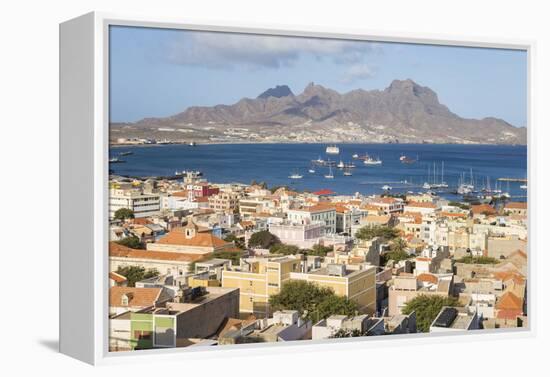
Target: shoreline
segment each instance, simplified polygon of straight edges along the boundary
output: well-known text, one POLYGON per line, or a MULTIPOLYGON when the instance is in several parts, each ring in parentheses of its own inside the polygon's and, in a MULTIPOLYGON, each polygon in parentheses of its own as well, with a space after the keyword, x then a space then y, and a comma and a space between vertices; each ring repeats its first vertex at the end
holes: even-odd
POLYGON ((368 143, 346 142, 243 142, 212 142, 198 143, 194 146, 190 146, 187 142, 174 142, 167 144, 113 144, 109 143, 109 148, 115 149, 120 148, 147 147, 185 146, 190 148, 194 148, 202 146, 217 145, 281 145, 285 144, 294 145, 328 145, 332 144, 341 145, 403 145, 407 146, 414 145, 442 145, 465 146, 512 146, 527 147, 527 144, 512 144, 490 143, 384 143, 372 142, 368 143))

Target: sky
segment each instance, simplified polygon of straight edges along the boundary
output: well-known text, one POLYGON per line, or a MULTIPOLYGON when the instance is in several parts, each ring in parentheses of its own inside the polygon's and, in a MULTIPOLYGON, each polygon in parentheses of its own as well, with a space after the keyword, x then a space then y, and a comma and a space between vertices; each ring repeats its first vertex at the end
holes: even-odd
POLYGON ((163 117, 180 113, 190 106, 211 106, 219 104, 232 104, 244 97, 254 98, 267 89, 279 85, 288 85, 295 94, 299 94, 311 81, 342 93, 359 88, 367 90, 387 88, 394 79, 411 79, 423 86, 428 86, 438 94, 439 101, 461 117, 469 118, 498 117, 517 127, 526 126, 527 100, 527 55, 525 51, 396 43, 289 37, 132 27, 110 26, 110 122, 131 122, 150 117, 163 117))

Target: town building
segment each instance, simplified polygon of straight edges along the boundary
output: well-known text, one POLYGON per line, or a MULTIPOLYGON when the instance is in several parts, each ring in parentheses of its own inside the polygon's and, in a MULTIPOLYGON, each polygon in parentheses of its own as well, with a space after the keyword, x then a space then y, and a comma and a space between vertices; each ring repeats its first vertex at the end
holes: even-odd
POLYGON ((289 278, 292 280, 299 280, 311 282, 323 287, 331 288, 337 295, 345 297, 357 303, 360 313, 373 314, 376 312, 376 267, 365 263, 356 265, 333 264, 329 264, 325 267, 308 272, 291 272, 289 278))
POLYGON ((160 212, 160 195, 151 193, 151 194, 142 193, 140 189, 121 189, 111 188, 109 194, 109 218, 113 219, 116 211, 123 208, 129 209, 133 211, 134 217, 139 218, 158 215, 160 212))

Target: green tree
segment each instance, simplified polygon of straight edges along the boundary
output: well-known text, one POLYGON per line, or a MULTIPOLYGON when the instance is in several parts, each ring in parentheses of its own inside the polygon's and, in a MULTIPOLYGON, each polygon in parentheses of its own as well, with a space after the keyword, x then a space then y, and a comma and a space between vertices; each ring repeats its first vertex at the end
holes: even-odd
POLYGON ((253 247, 266 249, 270 249, 274 245, 282 242, 277 237, 266 230, 260 231, 253 234, 250 238, 248 243, 249 247, 253 247))
POLYGON ((458 299, 451 297, 444 297, 436 295, 420 295, 407 302, 402 310, 402 313, 408 315, 414 311, 416 313, 417 323, 417 328, 419 332, 428 332, 431 324, 444 306, 458 306, 458 299))
POLYGON ((298 253, 301 251, 299 247, 293 245, 289 245, 281 243, 280 243, 272 246, 271 245, 270 252, 272 254, 293 255, 298 253))
POLYGON ((233 242, 237 248, 244 249, 245 247, 244 239, 242 238, 240 238, 235 235, 231 233, 226 236, 225 236, 224 240, 228 242, 233 242))
POLYGON ((463 257, 456 260, 456 262, 460 263, 473 264, 496 264, 500 262, 496 259, 492 257, 484 256, 479 256, 477 257, 475 256, 468 255, 463 257))
POLYGON ((116 211, 115 210, 114 219, 123 221, 127 219, 133 219, 134 217, 134 213, 131 209, 125 208, 121 208, 116 211))
POLYGON ((337 314, 350 316, 358 314, 358 307, 356 303, 342 296, 337 296, 336 294, 332 294, 328 296, 317 305, 318 320, 329 317, 330 315, 337 314))
POLYGON ((380 265, 386 265, 389 260, 392 260, 396 262, 403 260, 409 259, 411 256, 407 253, 406 249, 407 249, 407 242, 400 237, 398 237, 393 239, 390 245, 390 251, 387 252, 381 255, 380 265))
POLYGON ((329 252, 333 251, 333 247, 329 247, 318 244, 316 244, 310 249, 305 252, 309 255, 325 257, 329 252))
POLYGON ((128 287, 134 287, 136 282, 153 277, 158 276, 159 274, 158 270, 154 269, 147 269, 147 271, 144 267, 138 266, 127 266, 123 267, 119 267, 116 272, 121 275, 125 276, 128 281, 128 287))
POLYGON ((452 206, 460 208, 464 210, 469 210, 470 208, 471 207, 467 204, 454 201, 450 201, 449 204, 449 206, 452 206))
POLYGON ((331 288, 321 287, 313 283, 304 281, 286 281, 283 285, 279 293, 270 296, 269 301, 272 310, 297 310, 303 316, 313 321, 317 321, 334 314, 351 315, 357 311, 357 307, 355 303, 350 301, 346 298, 337 296, 331 288))
POLYGON ((358 337, 366 335, 367 334, 363 334, 360 330, 356 329, 339 329, 330 336, 330 338, 341 338, 358 337))
POLYGON ((399 231, 397 229, 387 226, 372 225, 368 225, 359 229, 356 234, 355 237, 361 240, 367 241, 372 239, 376 237, 382 237, 386 239, 391 239, 395 238, 399 235, 399 231))
POLYGON ((114 242, 119 244, 130 248, 137 249, 144 249, 144 247, 140 240, 137 236, 133 235, 130 236, 114 242))
POLYGON ((214 258, 225 259, 231 260, 232 264, 236 264, 237 266, 240 262, 240 258, 245 254, 241 251, 242 252, 229 251, 225 251, 221 250, 223 251, 217 251, 212 254, 213 259, 214 258))

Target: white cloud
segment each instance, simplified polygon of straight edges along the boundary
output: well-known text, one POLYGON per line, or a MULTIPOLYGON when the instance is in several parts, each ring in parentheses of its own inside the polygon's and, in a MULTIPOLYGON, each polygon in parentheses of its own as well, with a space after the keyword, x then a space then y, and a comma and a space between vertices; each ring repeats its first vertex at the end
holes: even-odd
POLYGON ((364 63, 359 64, 355 64, 350 66, 345 72, 342 77, 342 81, 345 83, 350 83, 361 80, 368 79, 374 76, 374 69, 370 66, 364 63))
POLYGON ((287 66, 292 66, 301 56, 312 56, 320 60, 327 59, 337 64, 353 64, 362 62, 368 54, 379 49, 378 45, 370 42, 350 41, 327 39, 256 35, 247 34, 205 32, 193 32, 184 33, 169 45, 169 61, 177 64, 206 66, 212 68, 230 68, 237 65, 253 68, 261 67, 276 68, 287 66))

